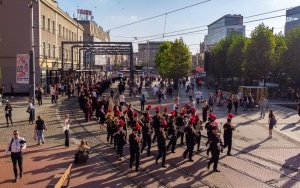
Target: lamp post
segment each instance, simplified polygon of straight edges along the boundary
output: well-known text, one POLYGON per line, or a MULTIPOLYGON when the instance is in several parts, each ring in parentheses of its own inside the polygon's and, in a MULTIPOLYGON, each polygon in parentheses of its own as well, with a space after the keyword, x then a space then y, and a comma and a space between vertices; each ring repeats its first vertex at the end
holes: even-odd
MULTIPOLYGON (((38 0, 31 0, 30 4, 28 5, 31 10, 31 49, 29 53, 30 55, 30 69, 31 75, 30 73, 31 80, 30 78, 31 86, 31 95, 30 97, 32 101, 33 106, 35 106, 35 85, 36 87, 35 80, 35 61, 34 44, 34 23, 33 8, 33 4, 38 2, 38 0)), ((35 111, 33 111, 33 118, 35 121, 35 111)))

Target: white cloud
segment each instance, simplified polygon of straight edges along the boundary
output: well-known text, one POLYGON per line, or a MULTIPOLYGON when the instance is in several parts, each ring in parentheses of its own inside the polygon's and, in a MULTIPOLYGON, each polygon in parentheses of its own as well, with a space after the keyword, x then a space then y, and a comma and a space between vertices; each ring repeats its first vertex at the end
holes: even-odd
POLYGON ((131 16, 130 19, 134 21, 137 19, 137 16, 131 16))

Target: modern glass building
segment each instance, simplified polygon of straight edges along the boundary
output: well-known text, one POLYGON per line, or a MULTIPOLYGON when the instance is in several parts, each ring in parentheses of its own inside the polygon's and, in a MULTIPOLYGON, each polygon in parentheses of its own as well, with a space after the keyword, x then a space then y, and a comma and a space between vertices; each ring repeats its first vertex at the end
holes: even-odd
POLYGON ((208 51, 217 44, 220 40, 225 38, 233 31, 238 33, 242 35, 245 35, 245 27, 243 24, 243 16, 234 14, 235 15, 227 14, 209 25, 208 26, 208 33, 205 37, 204 41, 205 47, 205 51, 208 51))
POLYGON ((300 26, 300 6, 293 8, 286 11, 286 18, 285 31, 285 35, 288 34, 289 31, 298 26, 300 26))

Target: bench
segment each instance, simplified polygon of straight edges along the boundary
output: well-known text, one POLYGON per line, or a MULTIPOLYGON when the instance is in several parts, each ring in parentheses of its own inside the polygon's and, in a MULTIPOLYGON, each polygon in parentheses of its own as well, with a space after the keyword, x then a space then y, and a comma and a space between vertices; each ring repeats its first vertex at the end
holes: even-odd
POLYGON ((70 176, 71 172, 72 164, 70 164, 66 171, 62 174, 58 174, 54 176, 50 182, 46 187, 47 188, 57 188, 68 187, 70 180, 70 176), (64 186, 63 185, 66 180, 67 180, 67 184, 68 185, 64 186))

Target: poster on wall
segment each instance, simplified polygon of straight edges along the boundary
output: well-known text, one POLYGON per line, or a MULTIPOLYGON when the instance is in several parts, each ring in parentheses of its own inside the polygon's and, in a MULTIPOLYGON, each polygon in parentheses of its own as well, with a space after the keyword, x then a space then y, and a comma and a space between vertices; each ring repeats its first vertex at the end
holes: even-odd
POLYGON ((16 69, 16 83, 23 84, 29 84, 29 62, 30 58, 29 54, 17 54, 16 69))

